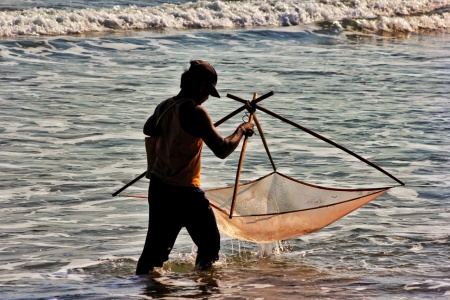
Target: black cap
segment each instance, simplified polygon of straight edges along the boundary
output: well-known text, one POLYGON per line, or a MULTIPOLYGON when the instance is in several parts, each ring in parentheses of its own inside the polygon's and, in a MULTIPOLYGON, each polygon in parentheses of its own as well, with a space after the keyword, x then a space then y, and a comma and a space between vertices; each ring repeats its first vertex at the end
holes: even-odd
POLYGON ((217 74, 215 70, 208 62, 200 60, 191 60, 190 65, 189 72, 193 72, 190 74, 195 74, 202 77, 207 81, 210 82, 210 95, 214 97, 220 98, 220 96, 216 88, 217 78, 218 78, 217 74))

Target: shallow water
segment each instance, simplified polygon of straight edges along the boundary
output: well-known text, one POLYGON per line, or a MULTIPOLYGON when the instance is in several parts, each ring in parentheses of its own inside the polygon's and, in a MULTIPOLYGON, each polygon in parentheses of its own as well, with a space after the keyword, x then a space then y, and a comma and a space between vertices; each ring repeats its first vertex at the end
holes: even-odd
MULTIPOLYGON (((0 40, 0 99, 2 115, 0 119, 0 252, 0 288, 3 299, 87 299, 204 298, 233 299, 372 298, 379 299, 450 298, 449 179, 450 122, 449 85, 449 34, 424 35, 413 34, 403 39, 350 32, 337 33, 309 24, 300 26, 244 29, 133 31, 120 31, 86 36, 20 37, 0 40), (250 100, 253 92, 261 94, 273 90, 276 94, 260 104, 336 141, 384 168, 406 183, 319 232, 266 247, 223 237, 220 262, 210 272, 193 271, 195 250, 186 231, 180 234, 169 262, 161 272, 148 277, 137 277, 132 275, 144 241, 147 223, 147 201, 125 197, 111 197, 112 193, 145 170, 142 125, 157 103, 178 91, 179 75, 194 57, 209 61, 218 69, 220 100, 210 99, 204 104, 215 121, 238 107, 238 103, 225 97, 227 92, 250 100)), ((333 187, 395 185, 393 180, 337 150, 260 112, 258 116, 279 170, 300 180, 333 187)), ((202 186, 208 188, 233 184, 239 151, 222 162, 206 148, 203 155, 202 186)), ((243 181, 259 177, 272 169, 256 136, 250 139, 242 176, 243 181)), ((232 132, 244 115, 239 115, 218 128, 224 135, 232 132)), ((148 181, 142 180, 127 191, 145 194, 148 181)))

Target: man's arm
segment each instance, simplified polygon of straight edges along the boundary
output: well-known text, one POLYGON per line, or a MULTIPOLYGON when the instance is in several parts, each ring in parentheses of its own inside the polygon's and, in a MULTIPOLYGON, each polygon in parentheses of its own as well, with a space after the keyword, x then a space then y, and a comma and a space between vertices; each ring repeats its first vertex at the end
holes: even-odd
POLYGON ((203 107, 199 106, 195 106, 185 110, 180 115, 180 123, 184 130, 188 133, 195 136, 201 137, 205 143, 213 152, 216 156, 222 159, 226 158, 229 155, 236 149, 240 141, 245 134, 253 132, 253 124, 246 122, 238 126, 234 133, 225 138, 222 137, 213 124, 209 115, 203 107))

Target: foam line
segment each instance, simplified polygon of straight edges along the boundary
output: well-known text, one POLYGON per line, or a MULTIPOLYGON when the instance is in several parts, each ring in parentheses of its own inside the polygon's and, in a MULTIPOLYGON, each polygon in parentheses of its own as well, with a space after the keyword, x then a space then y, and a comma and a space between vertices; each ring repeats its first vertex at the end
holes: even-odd
POLYGON ((352 26, 359 30, 378 31, 405 31, 410 32, 424 30, 445 30, 450 28, 450 14, 447 7, 450 1, 435 1, 417 0, 405 6, 405 1, 398 0, 384 1, 351 1, 347 2, 333 1, 303 1, 299 0, 287 1, 273 1, 252 0, 248 1, 214 2, 203 1, 180 4, 165 4, 154 7, 140 7, 136 6, 92 9, 88 8, 69 10, 46 8, 36 8, 24 10, 0 11, 0 36, 37 35, 61 35, 120 30, 146 30, 154 28, 171 28, 176 29, 199 28, 234 28, 268 26, 288 26, 325 21, 336 22, 337 28, 342 27, 338 20, 350 19, 355 21, 352 26))

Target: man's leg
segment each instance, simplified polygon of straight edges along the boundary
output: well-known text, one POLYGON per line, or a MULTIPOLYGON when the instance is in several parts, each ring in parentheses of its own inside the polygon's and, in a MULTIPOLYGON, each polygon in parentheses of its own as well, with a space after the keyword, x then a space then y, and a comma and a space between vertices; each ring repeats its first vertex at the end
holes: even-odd
POLYGON ((204 193, 201 189, 198 189, 192 193, 192 199, 188 202, 192 205, 189 210, 191 214, 187 222, 186 228, 191 237, 198 248, 198 251, 196 261, 196 268, 203 270, 209 268, 213 263, 219 259, 220 241, 220 235, 214 214, 204 193))
POLYGON ((161 188, 163 186, 155 181, 154 184, 151 183, 149 189, 149 224, 144 248, 138 262, 136 270, 136 275, 146 274, 153 270, 154 267, 162 267, 163 263, 167 261, 176 239, 182 227, 181 223, 172 213, 174 209, 172 204, 170 192, 161 188))
POLYGON ((181 227, 179 225, 178 227, 173 225, 168 227, 164 227, 161 223, 159 226, 153 226, 149 228, 144 248, 140 258, 139 259, 136 270, 136 275, 146 274, 152 271, 154 267, 162 267, 163 263, 168 260, 169 256, 181 227))

